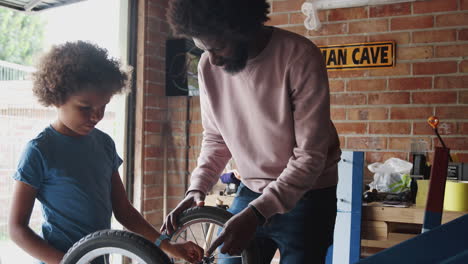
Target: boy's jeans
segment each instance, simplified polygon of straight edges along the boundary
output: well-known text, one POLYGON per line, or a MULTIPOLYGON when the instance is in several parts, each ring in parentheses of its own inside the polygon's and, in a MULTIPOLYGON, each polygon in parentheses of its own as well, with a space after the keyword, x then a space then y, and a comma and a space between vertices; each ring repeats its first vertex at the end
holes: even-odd
MULTIPOLYGON (((312 190, 306 193, 293 210, 285 214, 278 214, 271 217, 265 225, 257 228, 256 235, 256 242, 260 251, 260 258, 256 264, 269 264, 278 248, 280 252, 280 264, 306 264, 325 263, 326 256, 328 247, 332 244, 333 238, 333 233, 337 209, 336 192, 336 186, 314 190, 312 190)), ((252 191, 241 183, 237 192, 236 197, 228 211, 235 214, 247 207, 250 202, 261 195, 252 191)), ((241 264, 241 258, 229 259, 219 259, 218 264, 241 264)), ((229 257, 229 255, 224 255, 220 254, 218 258, 229 257)))

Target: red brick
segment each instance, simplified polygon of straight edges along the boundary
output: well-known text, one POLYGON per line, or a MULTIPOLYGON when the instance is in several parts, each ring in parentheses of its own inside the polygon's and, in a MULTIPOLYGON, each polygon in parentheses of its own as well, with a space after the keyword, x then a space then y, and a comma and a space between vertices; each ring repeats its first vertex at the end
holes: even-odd
POLYGON ((387 82, 386 79, 367 79, 363 80, 350 80, 347 82, 346 91, 378 91, 385 90, 387 85, 386 86, 387 82))
POLYGON ((332 105, 361 105, 366 103, 366 96, 363 94, 331 94, 331 96, 330 100, 332 105))
POLYGON ((329 41, 327 37, 311 37, 309 38, 315 45, 320 46, 325 46, 329 44, 329 41))
POLYGON ((160 171, 164 170, 163 169, 163 161, 159 159, 145 159, 144 164, 144 166, 145 172, 160 171))
POLYGON ((186 126, 185 122, 169 122, 169 124, 167 128, 168 129, 168 133, 185 133, 186 131, 186 126))
POLYGON ((337 130, 339 135, 350 134, 365 134, 367 131, 367 124, 365 123, 359 122, 361 123, 341 123, 335 122, 335 126, 337 130))
POLYGON ((466 45, 455 45, 441 46, 437 46, 436 49, 435 53, 436 57, 461 57, 468 56, 468 44, 464 44, 466 45))
POLYGON ((443 61, 439 62, 426 62, 414 63, 413 66, 413 74, 418 75, 441 74, 456 73, 458 69, 458 67, 457 62, 453 61, 443 61))
POLYGON ((457 5, 457 0, 429 0, 431 1, 415 2, 413 4, 413 13, 416 14, 427 13, 440 12, 449 11, 453 11, 457 10, 458 6, 457 5))
POLYGON ((348 120, 387 120, 388 118, 388 109, 386 108, 382 108, 378 107, 380 108, 348 108, 347 110, 348 116, 348 120))
MULTIPOLYGON (((466 137, 449 138, 445 137, 446 138, 442 138, 445 143, 445 145, 449 148, 453 150, 461 150, 465 151, 468 150, 468 137, 464 136, 466 137)), ((438 139, 436 137, 434 140, 434 144, 437 146, 441 146, 438 139)))
POLYGON ((382 149, 386 149, 387 145, 387 138, 383 137, 347 137, 346 142, 346 148, 354 150, 361 149, 372 149, 377 150, 382 149))
POLYGON ((436 107, 435 115, 441 120, 446 119, 468 119, 468 106, 456 106, 450 107, 452 106, 449 106, 445 107, 436 107))
POLYGON ((153 146, 149 146, 144 148, 144 154, 145 158, 162 158, 163 156, 163 150, 161 147, 153 146))
POLYGON ((367 41, 367 37, 365 36, 359 36, 361 35, 356 36, 350 35, 352 36, 347 35, 349 36, 332 37, 328 38, 329 45, 330 44, 335 45, 346 44, 359 43, 363 43, 367 41))
POLYGON ((410 33, 408 32, 400 32, 396 33, 392 32, 394 33, 373 34, 369 36, 369 41, 371 42, 384 41, 394 41, 399 45, 404 44, 408 44, 410 41, 410 33))
POLYGON ((282 29, 295 33, 300 35, 307 36, 309 35, 308 31, 310 31, 305 28, 304 24, 299 26, 290 26, 282 27, 282 29))
POLYGON ((458 30, 458 40, 468 40, 468 29, 460 29, 462 30, 458 30))
POLYGON ((154 108, 146 108, 144 109, 145 115, 145 121, 165 121, 167 118, 167 110, 163 110, 154 108))
POLYGON ((464 122, 465 123, 458 123, 457 126, 457 134, 468 135, 468 123, 464 122))
POLYGON ((379 20, 369 20, 354 22, 349 22, 349 33, 352 34, 363 33, 384 32, 388 31, 388 20, 386 19, 381 19, 379 20))
POLYGON ((187 119, 187 113, 185 109, 181 110, 177 109, 174 109, 174 111, 169 111, 167 118, 168 120, 175 121, 180 121, 185 122, 187 119))
POLYGON ((346 146, 346 138, 343 136, 339 136, 340 146, 341 149, 344 149, 346 146))
POLYGON ((348 20, 359 19, 368 18, 368 12, 366 7, 356 7, 354 8, 343 8, 331 9, 329 10, 328 21, 333 21, 348 20))
POLYGON ((468 0, 460 0, 460 9, 463 10, 468 10, 468 0))
POLYGON ((322 24, 322 25, 319 30, 308 31, 308 36, 327 36, 347 33, 347 24, 345 23, 336 23, 332 24, 322 24))
POLYGON ((274 26, 279 25, 289 24, 289 14, 287 13, 282 13, 278 14, 270 14, 269 16, 270 20, 268 21, 267 21, 266 25, 274 26))
POLYGON ((338 120, 345 120, 346 118, 346 113, 345 108, 331 108, 331 119, 335 121, 338 120))
POLYGON ((189 129, 190 133, 192 133, 199 134, 203 132, 203 127, 201 123, 190 123, 189 129))
POLYGON ((171 185, 169 189, 168 187, 168 191, 167 195, 170 196, 184 196, 185 192, 186 191, 184 186, 171 185))
POLYGON ((464 104, 468 104, 468 91, 460 91, 459 94, 460 92, 459 97, 459 103, 464 104))
POLYGON ((411 64, 409 63, 397 63, 394 67, 390 68, 383 68, 379 69, 379 68, 374 69, 371 71, 369 71, 369 76, 388 76, 386 77, 393 76, 406 75, 410 75, 411 64))
POLYGON ((167 180, 169 185, 176 184, 183 184, 183 182, 184 174, 174 173, 168 173, 167 178, 167 180))
POLYGON ((175 108, 179 108, 186 109, 187 105, 187 101, 186 97, 175 96, 172 96, 168 97, 168 104, 169 108, 173 109, 175 108))
POLYGON ((162 132, 162 126, 160 122, 150 121, 146 121, 145 124, 145 132, 149 132, 160 133, 162 132))
POLYGON ((156 227, 161 226, 164 220, 163 211, 159 210, 160 211, 152 211, 143 213, 144 218, 150 223, 156 227))
POLYGON ((468 60, 464 60, 460 62, 459 67, 459 72, 468 73, 468 60))
POLYGON ((400 122, 378 122, 374 123, 369 123, 369 134, 410 134, 411 130, 411 125, 410 123, 400 122))
POLYGON ((391 31, 400 30, 418 29, 425 28, 430 28, 434 26, 434 23, 433 16, 417 16, 415 17, 409 17, 395 18, 391 19, 391 31))
POLYGON ((425 43, 444 42, 448 42, 455 41, 456 39, 457 31, 454 29, 448 29, 446 30, 435 30, 421 31, 413 32, 412 35, 413 35, 412 42, 415 43, 425 43))
POLYGON ((163 136, 160 134, 155 134, 147 133, 144 135, 145 143, 147 146, 154 145, 161 145, 163 141, 163 136))
POLYGON ((286 0, 282 1, 274 1, 270 2, 271 7, 270 9, 272 13, 283 12, 294 11, 301 10, 301 7, 304 2, 303 0, 286 0))
MULTIPOLYGON (((393 137, 389 138, 389 143, 388 149, 395 150, 410 151, 411 144, 412 142, 415 138, 411 137, 393 137)), ((431 140, 432 139, 428 138, 417 137, 417 139, 423 140, 427 142, 427 145, 429 149, 431 145, 431 140)))
POLYGON ((146 211, 151 211, 157 209, 163 208, 163 201, 164 201, 162 197, 161 198, 145 199, 143 202, 143 210, 146 211))
MULTIPOLYGON (((429 126, 427 122, 414 122, 413 125, 413 134, 416 135, 427 135, 431 136, 434 135, 434 130, 429 126)), ((438 127, 438 132, 442 135, 447 135, 456 134, 457 132, 457 127, 455 123, 451 122, 440 122, 439 126, 438 127)))
POLYGON ((147 185, 143 187, 143 198, 146 199, 154 198, 163 196, 163 186, 161 185, 147 185))
POLYGON ((451 155, 457 154, 456 155, 458 158, 459 162, 468 163, 468 153, 458 153, 455 152, 455 153, 452 154, 451 152, 451 155))
POLYGON ((329 82, 330 92, 343 92, 344 90, 344 81, 340 80, 330 80, 329 82))
POLYGON ((385 5, 373 6, 369 8, 370 17, 391 17, 403 15, 410 15, 411 13, 411 4, 409 3, 399 3, 397 4, 385 5))
POLYGON ((396 92, 394 93, 372 93, 368 95, 368 102, 370 105, 383 104, 407 104, 410 102, 409 97, 410 94, 406 92, 396 92))
POLYGON ((187 150, 184 145, 184 147, 168 147, 167 150, 167 158, 170 159, 176 159, 178 160, 185 159, 187 155, 187 150))
POLYGON ((468 76, 443 76, 439 77, 435 77, 434 86, 434 88, 438 89, 441 88, 447 89, 456 88, 468 88, 468 76))
POLYGON ((183 173, 185 170, 186 164, 186 160, 176 160, 174 159, 167 163, 167 169, 169 170, 180 171, 178 172, 183 173))
POLYGON ((167 108, 168 104, 168 98, 170 97, 164 97, 153 95, 146 94, 144 98, 145 102, 145 107, 154 107, 163 108, 167 108))
POLYGON ((388 85, 388 89, 392 91, 407 90, 431 89, 432 87, 432 77, 416 77, 412 78, 393 78, 389 80, 388 85))
POLYGON ((351 78, 367 76, 368 70, 329 70, 328 72, 328 76, 330 79, 339 78, 351 78))
POLYGON ((421 59, 425 59, 432 58, 433 56, 433 47, 431 46, 420 46, 416 47, 399 47, 397 48, 396 57, 398 60, 408 60, 421 59))
POLYGON ((366 151, 365 155, 365 159, 368 164, 374 163, 377 162, 385 162, 387 159, 392 158, 399 158, 403 160, 407 160, 408 158, 408 153, 406 152, 378 152, 366 151))
POLYGON ((412 103, 417 104, 449 104, 456 103, 457 99, 457 92, 417 92, 412 94, 412 103))
POLYGON ((433 115, 433 108, 431 107, 392 107, 391 110, 390 114, 390 118, 394 120, 419 119, 427 120, 429 116, 433 115))
POLYGON ((436 26, 439 27, 459 26, 468 25, 468 13, 457 13, 455 14, 448 14, 440 15, 436 16, 436 26))

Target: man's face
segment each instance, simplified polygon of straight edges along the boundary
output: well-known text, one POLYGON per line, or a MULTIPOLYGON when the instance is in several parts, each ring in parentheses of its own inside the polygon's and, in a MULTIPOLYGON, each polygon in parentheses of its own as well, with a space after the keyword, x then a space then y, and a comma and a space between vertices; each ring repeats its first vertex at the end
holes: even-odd
POLYGON ((248 47, 247 43, 238 41, 240 42, 228 41, 220 38, 212 37, 201 37, 193 39, 196 46, 202 50, 207 51, 209 55, 210 64, 221 67, 225 71, 231 74, 235 74, 239 72, 244 69, 247 63, 248 57, 248 47))

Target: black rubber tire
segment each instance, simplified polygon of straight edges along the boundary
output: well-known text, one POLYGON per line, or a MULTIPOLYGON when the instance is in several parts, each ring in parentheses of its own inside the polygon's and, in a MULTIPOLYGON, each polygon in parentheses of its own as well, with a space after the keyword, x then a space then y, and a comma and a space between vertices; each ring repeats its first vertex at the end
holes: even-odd
MULTIPOLYGON (((178 218, 178 228, 172 236, 173 240, 182 229, 195 221, 206 220, 214 221, 222 226, 234 215, 223 209, 217 207, 207 206, 201 207, 195 207, 188 209, 181 214, 178 218)), ((259 263, 258 258, 258 252, 256 244, 252 242, 242 253, 242 264, 255 264, 259 263)))
POLYGON ((130 252, 136 255, 148 264, 170 264, 171 262, 168 256, 155 245, 151 242, 136 233, 120 230, 101 230, 88 235, 77 242, 70 248, 62 260, 60 264, 76 264, 83 256, 92 251, 97 249, 110 247, 116 249, 122 249, 130 252))

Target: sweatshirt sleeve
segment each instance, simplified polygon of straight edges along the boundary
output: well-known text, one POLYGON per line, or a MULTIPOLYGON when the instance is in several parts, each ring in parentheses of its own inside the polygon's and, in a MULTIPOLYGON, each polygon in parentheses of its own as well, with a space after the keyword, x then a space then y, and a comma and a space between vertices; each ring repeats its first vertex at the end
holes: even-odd
POLYGON ((187 191, 187 193, 193 190, 197 190, 206 194, 217 182, 221 173, 232 156, 228 148, 225 143, 223 138, 218 129, 213 115, 208 96, 205 89, 205 84, 203 78, 202 71, 199 66, 198 78, 200 93, 200 101, 201 115, 203 130, 203 135, 200 153, 197 162, 197 166, 191 174, 190 181, 190 186, 187 191))
POLYGON ((330 118, 330 101, 327 72, 319 49, 316 47, 311 49, 287 66, 286 79, 289 87, 291 106, 293 110, 295 141, 293 153, 284 169, 277 179, 268 184, 263 191, 261 196, 251 202, 266 219, 277 213, 281 214, 290 211, 307 191, 311 189, 316 181, 324 172, 326 165, 328 152, 333 128, 330 118))

